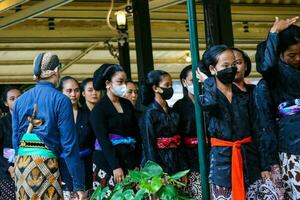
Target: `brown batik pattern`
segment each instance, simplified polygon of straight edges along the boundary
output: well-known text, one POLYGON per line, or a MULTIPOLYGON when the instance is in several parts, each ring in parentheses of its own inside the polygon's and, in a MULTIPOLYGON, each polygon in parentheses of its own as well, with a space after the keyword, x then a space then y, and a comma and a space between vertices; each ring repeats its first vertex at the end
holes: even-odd
POLYGON ((284 186, 286 193, 286 198, 284 199, 291 199, 296 200, 300 199, 300 155, 295 155, 281 152, 279 156, 280 158, 281 165, 283 178, 282 178, 284 185, 284 186))
POLYGON ((27 200, 59 200, 63 199, 61 186, 60 183, 60 174, 58 164, 58 160, 55 158, 49 158, 38 156, 18 156, 16 162, 16 197, 18 199, 27 200))

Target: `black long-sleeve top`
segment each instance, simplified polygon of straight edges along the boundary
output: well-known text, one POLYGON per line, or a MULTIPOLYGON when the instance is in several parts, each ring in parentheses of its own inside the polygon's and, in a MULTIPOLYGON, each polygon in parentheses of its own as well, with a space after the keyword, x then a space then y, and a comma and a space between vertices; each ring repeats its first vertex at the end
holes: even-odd
POLYGON ((150 104, 148 105, 143 114, 139 122, 140 129, 143 142, 143 150, 144 156, 143 161, 145 162, 149 160, 153 161, 161 165, 165 172, 172 174, 177 172, 188 168, 183 158, 182 151, 181 147, 176 148, 160 149, 156 148, 157 144, 157 138, 167 138, 179 134, 178 130, 179 120, 179 115, 170 108, 168 108, 168 112, 165 112, 161 106, 155 100, 150 104))
MULTIPOLYGON (((266 45, 262 62, 257 64, 257 71, 261 73, 266 81, 268 85, 270 92, 272 102, 267 102, 270 106, 268 109, 275 111, 274 117, 277 117, 278 134, 277 138, 278 142, 278 151, 283 152, 299 155, 300 153, 300 137, 299 133, 300 121, 300 113, 288 116, 283 116, 277 115, 278 111, 278 105, 283 102, 288 101, 292 101, 295 99, 300 97, 300 70, 296 69, 290 65, 281 60, 279 50, 279 40, 278 33, 269 33, 266 43, 266 45)), ((265 120, 264 128, 271 125, 267 123, 275 119, 265 120)), ((274 138, 273 136, 269 138, 274 138)))
POLYGON ((92 127, 95 134, 100 144, 106 160, 107 160, 112 170, 119 168, 121 168, 126 171, 127 170, 139 166, 140 162, 140 154, 141 148, 138 125, 135 115, 135 111, 133 105, 127 99, 121 98, 119 100, 123 110, 123 113, 118 113, 111 101, 107 95, 106 95, 100 99, 92 110, 90 118, 92 127), (136 140, 135 147, 131 145, 121 144, 113 146, 109 138, 109 134, 117 134, 124 137, 130 137, 136 140))
MULTIPOLYGON (((84 167, 85 183, 85 187, 86 189, 90 189, 92 188, 93 178, 93 160, 92 162, 95 140, 95 136, 92 129, 89 118, 90 116, 90 111, 86 105, 83 106, 78 108, 78 112, 76 121, 75 125, 76 129, 76 133, 78 141, 80 151, 83 151, 87 149, 90 149, 91 151, 88 155, 82 156, 81 159, 83 161, 84 167)), ((66 164, 63 160, 61 170, 62 175, 62 179, 66 184, 64 188, 64 190, 70 191, 74 190, 73 189, 72 179, 67 169, 66 164)))
MULTIPOLYGON (((228 141, 234 141, 241 140, 250 136, 252 137, 253 142, 241 145, 243 159, 244 171, 244 179, 247 186, 252 183, 260 177, 260 157, 256 145, 256 138, 254 132, 253 123, 255 118, 252 112, 253 108, 253 103, 251 103, 251 98, 248 92, 242 92, 234 85, 232 85, 232 90, 233 94, 231 104, 226 97, 221 91, 217 89, 215 79, 213 78, 208 78, 204 83, 204 94, 200 99, 201 105, 207 113, 206 119, 208 132, 211 138, 216 138, 228 141)), ((210 173, 209 178, 212 183, 224 187, 231 187, 231 171, 232 149, 231 147, 211 147, 210 152, 210 173)))
POLYGON ((254 91, 254 97, 255 105, 257 116, 257 128, 256 132, 258 136, 258 140, 259 148, 261 152, 262 168, 265 171, 271 171, 271 166, 275 164, 279 164, 277 137, 278 133, 278 130, 275 119, 276 117, 276 110, 272 109, 273 105, 273 101, 271 95, 267 82, 262 78, 257 85, 254 91))
POLYGON ((8 168, 11 166, 13 166, 13 164, 8 162, 8 160, 4 157, 3 153, 3 149, 6 148, 13 148, 12 141, 12 117, 10 113, 6 114, 8 115, 3 116, 0 120, 0 177, 1 179, 5 179, 10 178, 9 171, 8 173, 8 168))
MULTIPOLYGON (((174 111, 178 113, 180 118, 179 121, 178 131, 180 135, 184 138, 185 137, 197 137, 196 123, 195 114, 195 108, 194 104, 188 95, 186 95, 181 99, 176 102, 173 107, 174 111)), ((189 169, 194 172, 199 172, 198 150, 197 146, 193 147, 188 147, 184 145, 183 146, 183 152, 185 156, 185 159, 189 169)))

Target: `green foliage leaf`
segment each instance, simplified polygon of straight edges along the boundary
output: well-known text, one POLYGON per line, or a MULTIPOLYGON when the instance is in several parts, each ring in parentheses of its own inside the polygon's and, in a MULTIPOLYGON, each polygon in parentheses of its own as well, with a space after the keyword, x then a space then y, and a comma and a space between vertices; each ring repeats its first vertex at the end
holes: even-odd
POLYGON ((136 194, 134 200, 142 200, 144 197, 146 193, 147 192, 143 189, 140 189, 136 194))
POLYGON ((96 196, 97 197, 100 192, 101 194, 101 188, 102 187, 98 186, 91 196, 90 199, 91 200, 96 200, 96 196))
POLYGON ((123 190, 121 189, 119 190, 117 190, 117 191, 113 193, 112 198, 111 196, 110 200, 123 200, 124 199, 123 194, 123 190))
POLYGON ((151 177, 157 176, 161 176, 163 173, 163 169, 156 163, 152 161, 147 161, 147 162, 144 167, 143 170, 144 171, 148 173, 150 176, 151 174, 151 177))
POLYGON ((162 189, 158 192, 158 196, 159 196, 161 200, 174 200, 178 199, 178 193, 174 186, 169 184, 165 186, 161 188, 162 189))
POLYGON ((186 171, 182 171, 178 172, 170 177, 173 178, 171 179, 177 180, 183 177, 188 174, 190 170, 184 170, 186 171))
POLYGON ((147 172, 134 170, 129 170, 129 176, 133 182, 137 183, 144 180, 151 178, 151 177, 147 172))
POLYGON ((154 177, 153 178, 151 181, 151 193, 156 193, 161 188, 163 184, 162 182, 162 178, 158 176, 154 177))
POLYGON ((134 200, 134 191, 131 189, 124 191, 124 193, 123 194, 125 199, 128 200, 134 200))
POLYGON ((140 188, 143 189, 145 189, 148 193, 153 194, 154 194, 158 191, 159 191, 162 186, 163 186, 162 179, 161 177, 157 176, 153 177, 151 180, 145 181, 144 181, 140 184, 140 188))

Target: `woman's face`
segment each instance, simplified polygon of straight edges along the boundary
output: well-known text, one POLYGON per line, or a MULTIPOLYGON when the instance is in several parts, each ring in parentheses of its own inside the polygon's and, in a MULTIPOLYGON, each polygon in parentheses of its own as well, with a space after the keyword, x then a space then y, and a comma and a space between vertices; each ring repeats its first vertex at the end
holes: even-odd
POLYGON ((125 95, 125 99, 126 98, 131 101, 132 104, 135 105, 138 97, 138 90, 135 84, 131 82, 129 82, 126 84, 127 90, 125 95))
POLYGON ((70 101, 71 99, 72 105, 77 105, 80 97, 80 90, 79 86, 74 80, 70 79, 65 81, 64 80, 63 86, 62 93, 69 97, 70 101))
POLYGON ((283 52, 282 57, 282 58, 287 64, 291 65, 297 69, 300 69, 300 42, 294 45, 289 46, 287 50, 283 52))
POLYGON ((84 90, 82 93, 83 97, 84 97, 86 102, 93 104, 96 104, 97 102, 100 98, 100 91, 95 90, 93 86, 93 82, 91 81, 89 82, 85 85, 84 90))
POLYGON ((242 53, 238 51, 233 51, 235 59, 235 65, 237 68, 237 73, 235 77, 235 82, 239 82, 244 80, 245 73, 247 69, 247 66, 245 61, 244 60, 242 53))
POLYGON ((159 87, 166 88, 171 88, 172 86, 172 79, 170 75, 165 75, 161 78, 163 79, 159 82, 159 87))
POLYGON ((219 55, 217 64, 214 66, 211 65, 209 68, 212 75, 215 75, 217 72, 227 68, 232 67, 235 63, 235 57, 232 51, 231 50, 227 50, 225 51, 219 55))
POLYGON ((16 89, 13 89, 8 91, 5 103, 5 104, 9 109, 11 113, 15 102, 17 99, 21 94, 21 92, 20 91, 16 89))
POLYGON ((192 85, 193 83, 192 75, 192 71, 190 70, 187 74, 186 78, 184 79, 182 79, 183 84, 186 88, 188 85, 192 85))
POLYGON ((126 79, 127 77, 125 72, 124 71, 120 71, 118 72, 117 72, 112 76, 111 81, 109 81, 108 80, 107 85, 111 87, 112 86, 114 86, 112 85, 118 86, 126 84, 126 79))

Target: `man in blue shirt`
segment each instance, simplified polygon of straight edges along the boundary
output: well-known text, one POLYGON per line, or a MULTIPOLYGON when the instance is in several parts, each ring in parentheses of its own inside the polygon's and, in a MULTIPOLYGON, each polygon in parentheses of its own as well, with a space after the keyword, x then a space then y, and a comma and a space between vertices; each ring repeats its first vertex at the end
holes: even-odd
POLYGON ((74 121, 71 103, 69 99, 55 88, 60 78, 60 74, 59 69, 61 65, 57 56, 49 52, 40 54, 35 58, 34 65, 34 78, 37 82, 36 86, 26 92, 16 101, 13 112, 13 145, 17 155, 16 164, 16 176, 17 196, 26 195, 30 198, 33 194, 42 199, 52 197, 52 199, 62 199, 62 194, 58 166, 58 156, 63 153, 69 171, 73 179, 74 191, 77 191, 80 199, 84 199, 84 181, 83 166, 80 160, 74 121), (34 122, 34 119, 29 120, 32 115, 34 108, 35 104, 37 109, 35 118, 41 122, 36 124, 33 129, 28 131, 29 121, 34 122), (37 180, 41 179, 42 174, 44 182, 32 181, 33 179, 37 180))

